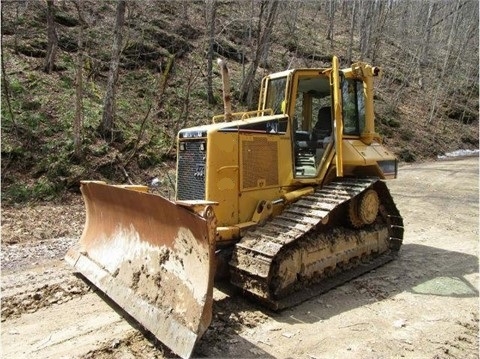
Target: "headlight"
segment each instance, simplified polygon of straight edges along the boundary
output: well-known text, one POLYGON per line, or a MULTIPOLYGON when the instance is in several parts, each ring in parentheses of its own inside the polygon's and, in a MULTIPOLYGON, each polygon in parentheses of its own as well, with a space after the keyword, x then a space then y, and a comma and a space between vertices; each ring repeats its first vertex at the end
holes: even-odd
POLYGON ((385 176, 385 177, 389 177, 394 176, 396 179, 398 170, 398 164, 396 159, 394 160, 378 161, 378 164, 380 168, 385 176))

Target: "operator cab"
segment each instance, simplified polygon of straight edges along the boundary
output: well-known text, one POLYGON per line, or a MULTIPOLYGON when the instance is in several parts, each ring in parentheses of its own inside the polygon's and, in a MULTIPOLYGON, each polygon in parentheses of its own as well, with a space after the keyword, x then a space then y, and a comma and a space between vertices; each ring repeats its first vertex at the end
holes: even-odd
MULTIPOLYGON (((361 140, 364 145, 370 145, 375 135, 373 121, 373 108, 370 109, 369 121, 367 121, 366 97, 372 87, 372 76, 377 76, 379 69, 357 65, 352 69, 338 71, 338 60, 332 68, 320 69, 300 69, 290 70, 270 75, 263 80, 260 97, 259 110, 271 109, 274 115, 280 114, 289 115, 289 132, 291 140, 293 178, 301 180, 314 180, 323 178, 332 161, 338 177, 343 177, 343 160, 342 149, 344 140, 351 141, 361 140), (370 76, 364 76, 359 68, 367 74, 371 72, 370 76)), ((357 147, 363 146, 356 142, 357 147)))
POLYGON ((295 178, 313 178, 317 177, 327 154, 332 146, 334 137, 332 133, 333 125, 332 109, 333 103, 330 84, 331 80, 328 71, 307 69, 285 71, 269 76, 267 85, 265 78, 261 88, 267 89, 258 109, 271 108, 274 114, 286 114, 293 119, 290 131, 292 140, 293 162, 293 172, 295 178))

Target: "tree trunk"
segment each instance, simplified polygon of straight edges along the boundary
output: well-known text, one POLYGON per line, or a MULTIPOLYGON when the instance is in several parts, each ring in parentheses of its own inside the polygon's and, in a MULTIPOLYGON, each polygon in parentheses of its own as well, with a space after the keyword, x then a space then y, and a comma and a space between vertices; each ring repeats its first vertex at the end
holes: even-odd
POLYGON ((419 85, 422 90, 424 87, 424 76, 423 69, 427 66, 427 62, 429 53, 432 25, 432 20, 433 14, 435 7, 435 3, 431 0, 429 3, 428 8, 427 17, 424 29, 424 37, 423 46, 420 47, 420 52, 418 61, 419 77, 419 85))
POLYGON ((428 121, 428 124, 430 124, 436 115, 437 109, 437 104, 441 89, 448 90, 443 82, 444 77, 447 69, 448 62, 450 58, 452 50, 453 41, 457 26, 458 11, 461 6, 460 2, 461 1, 457 0, 453 18, 447 42, 447 49, 439 80, 438 81, 438 85, 434 97, 428 121))
POLYGON ((328 14, 329 24, 327 32, 327 40, 330 40, 330 44, 332 49, 333 49, 333 42, 334 22, 335 4, 335 0, 329 0, 328 14))
POLYGON ((363 60, 366 56, 366 55, 368 48, 368 31, 369 21, 368 4, 361 0, 360 7, 360 59, 363 60))
POLYGON ((99 128, 99 131, 109 143, 114 141, 113 131, 114 133, 115 107, 115 96, 118 77, 119 60, 120 56, 123 38, 123 29, 125 17, 126 0, 119 0, 117 5, 116 16, 116 20, 114 32, 114 37, 112 49, 112 55, 105 97, 104 99, 102 121, 99 128))
MULTIPOLYGON (((17 2, 16 5, 15 15, 14 30, 14 53, 18 55, 18 33, 19 15, 19 2, 17 2)), ((2 13, 3 15, 3 10, 2 13)), ((2 22, 3 24, 3 19, 2 22)))
POLYGON ((375 63, 378 55, 380 51, 381 40, 384 33, 385 24, 388 13, 388 11, 383 1, 379 1, 375 3, 374 12, 374 16, 372 20, 374 23, 372 27, 373 29, 373 34, 374 35, 370 34, 371 41, 370 52, 370 58, 372 63, 375 63))
POLYGON ((167 61, 167 63, 163 72, 160 77, 159 84, 159 90, 157 96, 157 101, 156 99, 157 106, 156 110, 158 113, 162 109, 164 101, 164 96, 168 81, 175 59, 175 55, 170 55, 167 61))
POLYGON ((213 74, 213 49, 215 34, 216 7, 216 0, 206 0, 206 9, 207 27, 209 35, 209 45, 207 57, 207 98, 209 104, 215 104, 215 100, 213 92, 213 86, 212 82, 213 74))
POLYGON ((56 52, 58 45, 58 40, 55 26, 54 15, 55 9, 54 4, 54 0, 46 0, 47 8, 47 38, 48 36, 47 52, 44 64, 44 72, 49 73, 53 71, 54 67, 56 52))
POLYGON ((347 58, 348 64, 352 64, 352 57, 354 38, 355 23, 356 11, 356 4, 357 0, 353 0, 352 3, 352 11, 350 24, 349 45, 348 49, 347 58))
POLYGON ((369 57, 371 53, 372 43, 372 30, 374 26, 375 20, 375 15, 374 11, 375 3, 376 2, 372 1, 365 0, 360 3, 361 15, 361 21, 360 32, 361 36, 360 45, 361 59, 363 60, 369 57))
POLYGON ((77 68, 76 71, 76 92, 75 113, 75 117, 73 126, 74 142, 74 153, 75 157, 79 158, 81 157, 83 137, 83 44, 84 28, 86 27, 86 23, 83 17, 83 0, 76 0, 74 3, 77 9, 80 24, 78 38, 77 68))
MULTIPOLYGON (((7 104, 8 111, 10 115, 10 118, 15 129, 16 132, 17 130, 17 125, 14 116, 12 108, 10 98, 11 100, 10 89, 10 85, 8 81, 6 71, 4 57, 3 46, 1 46, 0 49, 1 72, 2 76, 1 75, 2 86, 7 104)), ((1 21, 3 24, 3 11, 1 11, 1 21)), ((2 32, 1 36, 2 44, 3 42, 3 34, 2 32)), ((17 6, 17 11, 18 9, 18 4, 17 6)))
MULTIPOLYGON (((255 5, 255 0, 251 0, 250 7, 249 25, 248 28, 248 41, 247 41, 250 51, 253 51, 253 39, 252 34, 255 5)), ((246 52, 244 49, 242 52, 242 79, 241 83, 245 82, 246 75, 245 56, 246 52)), ((261 8, 263 9, 263 3, 261 8)))
POLYGON ((247 74, 242 83, 240 91, 240 100, 245 103, 249 107, 251 107, 253 100, 253 91, 252 84, 254 80, 257 68, 268 44, 277 14, 278 0, 273 0, 269 2, 270 6, 266 23, 262 31, 261 20, 262 16, 260 16, 259 23, 259 34, 260 34, 255 53, 253 55, 253 59, 248 69, 247 74))

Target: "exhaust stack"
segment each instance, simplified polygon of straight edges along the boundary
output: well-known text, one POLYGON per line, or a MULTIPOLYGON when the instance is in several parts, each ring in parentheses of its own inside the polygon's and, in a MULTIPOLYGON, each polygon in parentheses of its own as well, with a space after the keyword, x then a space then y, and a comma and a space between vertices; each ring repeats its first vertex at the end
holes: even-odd
POLYGON ((229 123, 232 119, 231 97, 230 86, 230 80, 227 66, 226 62, 219 58, 218 57, 217 62, 220 68, 222 77, 223 93, 224 111, 225 121, 229 123))

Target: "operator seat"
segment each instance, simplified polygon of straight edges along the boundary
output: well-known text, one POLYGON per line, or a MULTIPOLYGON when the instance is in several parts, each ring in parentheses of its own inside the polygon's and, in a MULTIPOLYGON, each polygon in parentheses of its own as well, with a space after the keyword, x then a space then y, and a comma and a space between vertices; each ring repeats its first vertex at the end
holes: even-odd
POLYGON ((324 138, 330 136, 332 131, 332 126, 331 107, 323 107, 319 109, 316 123, 313 129, 313 137, 317 140, 323 141, 324 138))

